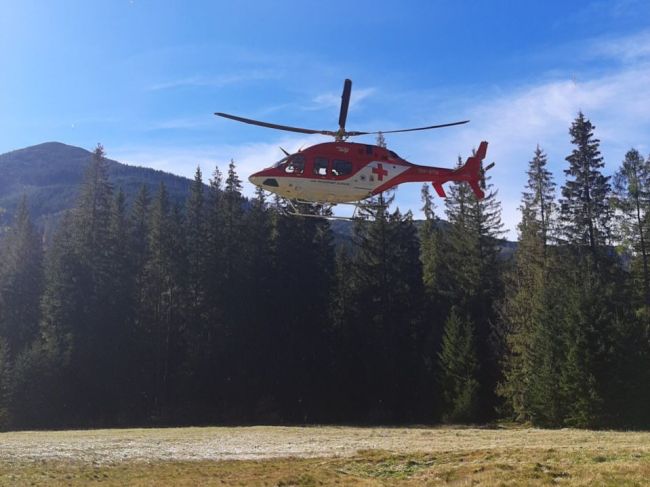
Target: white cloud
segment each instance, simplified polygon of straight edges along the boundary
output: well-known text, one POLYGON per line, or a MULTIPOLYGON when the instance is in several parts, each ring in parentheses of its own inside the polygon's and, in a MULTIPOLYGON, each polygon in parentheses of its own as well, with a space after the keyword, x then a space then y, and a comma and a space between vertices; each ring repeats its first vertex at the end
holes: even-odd
POLYGON ((187 129, 206 128, 214 125, 214 116, 197 116, 195 117, 184 117, 161 120, 149 123, 145 128, 147 130, 166 130, 187 129))
POLYGON ((194 75, 182 78, 155 83, 147 87, 147 91, 155 91, 172 89, 184 87, 221 87, 236 84, 245 81, 252 81, 273 79, 277 79, 281 76, 277 71, 271 70, 252 70, 243 72, 208 76, 204 75, 194 75))
POLYGON ((194 147, 190 149, 178 147, 117 147, 110 150, 109 158, 128 164, 148 167, 192 178, 197 166, 200 166, 206 180, 210 177, 217 165, 224 174, 231 159, 235 161, 238 174, 244 182, 244 193, 250 196, 254 193, 254 188, 246 181, 251 174, 271 165, 283 157, 280 147, 292 152, 323 140, 320 136, 293 137, 286 136, 273 143, 255 143, 239 145, 219 145, 194 147))
POLYGON ((494 183, 499 188, 504 207, 504 219, 512 237, 519 216, 515 210, 519 203, 519 197, 525 183, 525 170, 537 144, 548 152, 550 167, 555 173, 556 181, 561 185, 563 180, 564 158, 572 149, 568 131, 579 110, 596 125, 595 136, 601 140, 601 149, 606 161, 606 173, 614 173, 626 150, 633 146, 645 151, 649 149, 647 135, 650 131, 650 65, 644 65, 576 83, 569 80, 549 82, 536 86, 530 86, 477 106, 471 114, 472 127, 453 135, 443 143, 428 149, 448 160, 460 151, 466 155, 482 139, 490 141, 488 159, 498 162, 494 172, 494 183))
POLYGON ((595 57, 604 57, 628 63, 650 58, 650 30, 646 30, 626 37, 602 39, 595 42, 594 53, 595 57))
MULTIPOLYGON (((301 107, 306 110, 319 110, 325 108, 339 108, 341 103, 341 93, 328 92, 316 96, 312 100, 312 104, 307 106, 301 107)), ((361 104, 362 101, 372 96, 377 92, 376 88, 371 87, 355 90, 353 88, 350 99, 350 108, 353 108, 361 104)))

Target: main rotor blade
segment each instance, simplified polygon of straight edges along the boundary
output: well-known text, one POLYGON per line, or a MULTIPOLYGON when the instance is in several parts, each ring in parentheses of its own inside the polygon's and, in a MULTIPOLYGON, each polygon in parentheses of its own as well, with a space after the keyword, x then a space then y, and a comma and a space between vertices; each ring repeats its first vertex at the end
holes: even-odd
POLYGON ((339 119, 339 128, 344 132, 346 123, 350 99, 352 82, 350 79, 345 79, 343 88, 339 119))
POLYGON ((346 132, 346 136, 353 136, 375 134, 380 134, 378 133, 386 134, 391 133, 406 132, 426 130, 446 127, 460 125, 470 122, 468 119, 463 121, 429 126, 416 128, 395 130, 386 131, 364 132, 356 131, 346 132))
POLYGON ((307 134, 320 134, 334 136, 335 132, 323 130, 317 130, 302 128, 287 126, 265 122, 255 120, 237 116, 219 112, 215 112, 215 115, 226 118, 245 123, 269 128, 307 134))

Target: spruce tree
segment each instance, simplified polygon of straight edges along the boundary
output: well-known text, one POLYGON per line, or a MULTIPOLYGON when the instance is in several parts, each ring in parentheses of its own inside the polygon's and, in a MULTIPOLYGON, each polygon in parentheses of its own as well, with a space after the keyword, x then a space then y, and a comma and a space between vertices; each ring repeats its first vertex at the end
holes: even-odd
POLYGON ((559 390, 566 408, 563 421, 566 425, 593 427, 613 421, 608 412, 618 393, 616 373, 621 357, 622 319, 626 314, 624 277, 618 264, 606 250, 612 236, 609 177, 602 175, 603 161, 599 151, 599 140, 593 137, 594 126, 580 112, 570 130, 575 149, 566 159, 570 166, 565 172, 567 180, 562 188, 561 212, 562 230, 568 245, 563 260, 563 294, 564 300, 562 335, 565 356, 561 365, 559 390))
POLYGON ((271 307, 273 313, 267 323, 273 329, 270 344, 277 357, 269 376, 276 384, 271 401, 276 404, 283 419, 304 422, 324 414, 323 401, 329 399, 326 393, 328 377, 328 338, 330 298, 334 277, 334 250, 332 233, 328 220, 276 214, 273 231, 274 282, 271 307), (313 387, 322 383, 323 388, 313 387))
POLYGON ((104 278, 103 273, 107 264, 104 252, 95 252, 100 248, 106 248, 107 244, 113 192, 108 176, 108 168, 104 150, 101 144, 98 144, 91 157, 91 162, 86 171, 80 197, 74 212, 74 226, 76 246, 81 258, 99 275, 95 276, 99 279, 104 278))
POLYGON ((107 164, 102 146, 98 145, 93 154, 85 175, 79 199, 69 218, 62 223, 49 254, 43 302, 42 334, 45 347, 61 362, 64 369, 65 381, 62 387, 70 396, 67 405, 74 411, 76 424, 81 424, 101 418, 105 421, 110 421, 105 407, 107 396, 104 379, 112 373, 111 341, 114 334, 113 326, 111 297, 114 289, 110 233, 111 223, 112 189, 108 179, 107 164))
POLYGON ((570 155, 566 157, 569 167, 565 172, 567 179, 562 187, 561 212, 562 229, 566 240, 569 244, 588 249, 592 255, 597 258, 599 252, 608 243, 608 239, 611 235, 609 203, 610 193, 609 177, 603 175, 601 170, 605 164, 599 150, 600 141, 594 137, 594 127, 590 121, 584 117, 584 113, 580 112, 570 128, 571 142, 575 147, 570 155))
POLYGON ((506 283, 505 299, 502 308, 507 354, 504 360, 504 377, 498 388, 499 393, 505 400, 515 419, 547 425, 556 424, 561 420, 558 408, 558 374, 561 357, 561 349, 558 343, 558 316, 553 313, 557 306, 557 294, 552 281, 558 272, 555 248, 547 249, 554 224, 554 184, 551 173, 546 169, 546 156, 538 146, 528 168, 528 180, 522 199, 522 219, 519 225, 519 239, 512 269, 505 275, 506 283))
POLYGON ((178 351, 181 346, 182 305, 184 297, 184 269, 188 268, 182 254, 182 237, 183 231, 178 210, 171 207, 166 187, 161 183, 153 205, 149 227, 147 260, 145 264, 144 287, 138 313, 141 330, 146 345, 141 362, 144 370, 142 374, 143 380, 142 389, 148 399, 146 407, 152 418, 161 419, 166 418, 173 403, 173 391, 181 361, 178 351))
POLYGON ((229 164, 223 192, 219 196, 218 218, 220 223, 217 236, 221 240, 218 250, 219 273, 217 278, 218 286, 218 294, 222 303, 222 334, 223 340, 218 367, 223 375, 225 382, 221 387, 223 393, 233 401, 230 406, 234 408, 226 414, 236 417, 242 412, 239 406, 244 403, 242 396, 248 393, 245 376, 247 356, 238 352, 246 345, 244 338, 246 334, 240 319, 249 307, 249 301, 246 288, 248 272, 246 265, 246 249, 243 244, 245 240, 245 202, 242 192, 242 183, 236 171, 235 161, 231 160, 229 164))
POLYGON ((451 227, 444 240, 445 258, 445 282, 442 291, 452 305, 456 305, 474 323, 479 365, 480 405, 481 417, 475 420, 485 420, 493 416, 496 400, 494 393, 499 376, 498 358, 502 352, 501 334, 498 325, 497 305, 502 295, 501 263, 499 259, 500 241, 503 234, 500 202, 496 199, 497 193, 487 179, 486 197, 478 201, 469 186, 463 183, 452 186, 445 201, 447 217, 451 227))
POLYGON ((66 425, 74 421, 72 416, 79 415, 81 408, 77 401, 79 392, 71 371, 79 366, 75 358, 80 335, 85 327, 88 292, 93 286, 86 268, 81 262, 75 248, 75 233, 72 215, 68 214, 64 217, 51 242, 45 261, 44 289, 41 304, 42 316, 40 326, 41 338, 27 352, 16 366, 16 382, 13 394, 16 402, 23 405, 17 422, 21 424, 33 424, 41 426, 66 425), (56 391, 46 385, 56 383, 56 391), (44 410, 49 413, 43 415, 44 410))
POLYGON ((102 350, 95 355, 99 368, 95 378, 97 382, 103 383, 102 400, 105 421, 111 424, 128 421, 126 411, 130 408, 137 393, 134 374, 140 357, 134 340, 136 336, 134 326, 136 277, 137 273, 133 265, 135 259, 132 251, 130 222, 126 207, 126 196, 120 188, 116 193, 112 203, 108 233, 108 246, 102 250, 109 256, 109 272, 102 298, 103 303, 101 320, 104 324, 104 329, 97 332, 102 341, 97 346, 102 350))
POLYGON ((615 206, 622 214, 617 220, 623 247, 632 254, 633 262, 632 268, 635 284, 632 288, 642 291, 635 293, 644 308, 644 313, 646 320, 650 320, 650 280, 649 257, 650 249, 648 239, 650 227, 650 158, 646 161, 637 150, 631 149, 626 154, 621 166, 614 177, 614 191, 613 202, 615 206))
POLYGON ((449 310, 449 301, 443 291, 446 279, 445 270, 445 255, 443 245, 444 236, 441 221, 435 213, 435 207, 429 185, 425 183, 422 188, 421 193, 423 204, 422 209, 425 219, 420 229, 420 241, 424 296, 423 309, 423 324, 425 336, 418 340, 420 344, 418 354, 422 359, 424 366, 421 377, 420 388, 423 402, 429 404, 429 415, 436 418, 435 409, 439 405, 435 399, 437 382, 434 377, 437 372, 438 354, 444 328, 444 322, 449 310))
POLYGON ((477 355, 475 342, 476 338, 471 319, 462 316, 457 308, 453 306, 445 325, 441 350, 438 355, 439 361, 439 378, 443 399, 443 420, 447 422, 474 422, 480 415, 480 388, 478 374, 479 365, 477 355))
POLYGON ((421 195, 423 203, 422 211, 423 211, 425 218, 420 230, 421 252, 421 257, 423 268, 423 280, 425 288, 429 301, 435 303, 440 301, 442 272, 444 258, 441 247, 442 241, 442 236, 440 219, 435 215, 435 205, 428 184, 424 184, 421 191, 421 195))
POLYGON ((351 393, 351 401, 356 403, 356 410, 377 421, 403 420, 413 414, 412 407, 413 394, 418 375, 404 372, 416 368, 415 340, 422 337, 420 312, 422 301, 422 265, 419 258, 420 252, 417 231, 410 215, 402 216, 398 210, 391 214, 383 207, 378 207, 373 222, 361 221, 356 223, 354 239, 356 253, 347 272, 350 283, 346 314, 342 321, 343 335, 354 342, 343 346, 349 348, 363 350, 353 364, 355 388, 351 393))
MULTIPOLYGON (((129 216, 129 235, 128 239, 131 249, 130 253, 132 264, 132 269, 134 282, 133 295, 134 302, 139 306, 143 299, 142 292, 144 288, 145 270, 145 264, 148 258, 148 246, 149 224, 151 208, 151 200, 147 185, 142 185, 132 205, 129 216)), ((137 312, 135 318, 137 323, 137 312)))
POLYGON ((24 196, 16 212, 15 221, 4 238, 0 253, 0 339, 4 339, 5 357, 12 360, 33 341, 38 331, 38 324, 40 316, 40 302, 43 284, 43 253, 40 233, 32 225, 26 198, 24 196))
POLYGON ((528 217, 532 219, 528 224, 535 222, 539 235, 539 239, 544 249, 548 246, 553 236, 554 230, 554 218, 556 210, 555 195, 555 184, 551 173, 547 168, 547 156, 538 144, 535 150, 533 159, 529 162, 529 166, 527 172, 528 179, 525 191, 523 193, 521 210, 529 213, 528 217))
POLYGON ((282 300, 284 296, 273 293, 277 278, 274 267, 273 248, 273 219, 263 190, 258 187, 254 197, 250 202, 250 207, 245 216, 245 264, 248 277, 246 287, 249 294, 255 297, 255 306, 249 306, 241 318, 247 328, 245 339, 249 357, 247 375, 250 388, 255 391, 255 397, 251 397, 251 402, 255 402, 260 413, 266 415, 265 406, 268 399, 274 395, 274 378, 268 373, 267 364, 274 360, 274 352, 269 346, 275 334, 274 322, 268 311, 273 309, 276 298, 282 300))
POLYGON ((206 297, 206 286, 207 272, 206 263, 208 246, 207 237, 205 199, 201 169, 197 167, 186 205, 186 219, 185 223, 186 229, 185 234, 186 238, 188 263, 189 305, 192 316, 191 321, 197 321, 201 319, 206 297))

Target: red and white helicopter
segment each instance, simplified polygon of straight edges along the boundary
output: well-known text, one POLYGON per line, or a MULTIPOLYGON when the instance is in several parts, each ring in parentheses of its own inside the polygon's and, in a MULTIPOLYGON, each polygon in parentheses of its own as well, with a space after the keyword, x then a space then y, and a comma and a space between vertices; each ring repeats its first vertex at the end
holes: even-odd
POLYGON ((362 205, 364 200, 406 182, 431 182, 439 197, 445 197, 443 184, 447 182, 468 182, 478 200, 484 198, 484 173, 495 164, 482 168, 482 162, 486 155, 487 142, 481 142, 477 151, 461 166, 455 169, 416 165, 401 158, 396 153, 381 146, 347 142, 348 137, 364 135, 418 131, 464 124, 470 120, 416 128, 375 132, 347 131, 345 127, 350 99, 352 81, 345 79, 339 118, 339 127, 337 131, 315 130, 281 125, 259 121, 219 112, 214 115, 241 122, 270 128, 306 134, 322 134, 334 137, 335 141, 314 145, 292 154, 283 150, 286 156, 271 167, 255 173, 248 178, 251 183, 287 199, 295 214, 312 217, 317 215, 299 213, 293 203, 308 203, 320 209, 326 208, 326 214, 331 216, 330 208, 337 204, 346 203, 355 204, 355 213, 362 205))

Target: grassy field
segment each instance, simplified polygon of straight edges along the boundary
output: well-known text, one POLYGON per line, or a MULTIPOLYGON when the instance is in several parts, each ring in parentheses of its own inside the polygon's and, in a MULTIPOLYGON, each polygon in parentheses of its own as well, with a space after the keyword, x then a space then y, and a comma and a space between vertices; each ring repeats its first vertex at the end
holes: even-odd
POLYGON ((264 427, 136 429, 46 432, 0 433, 0 485, 80 486, 85 485, 187 486, 204 485, 316 486, 429 485, 650 485, 650 433, 564 430, 439 428, 264 427))

